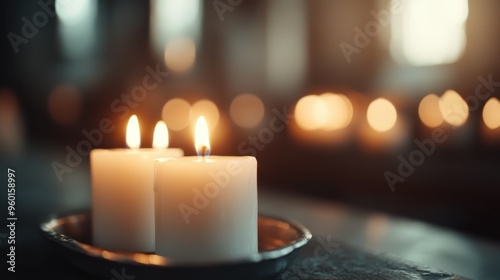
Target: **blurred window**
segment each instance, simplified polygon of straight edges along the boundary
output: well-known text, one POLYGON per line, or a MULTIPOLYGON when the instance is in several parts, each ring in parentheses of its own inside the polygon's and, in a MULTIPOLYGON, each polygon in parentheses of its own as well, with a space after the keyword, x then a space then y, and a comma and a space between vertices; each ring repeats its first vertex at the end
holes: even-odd
POLYGON ((417 66, 426 66, 452 63, 457 61, 461 56, 465 48, 466 40, 465 24, 468 17, 468 0, 391 0, 393 5, 400 3, 401 7, 401 12, 397 14, 392 14, 391 40, 390 44, 392 57, 399 63, 417 66))

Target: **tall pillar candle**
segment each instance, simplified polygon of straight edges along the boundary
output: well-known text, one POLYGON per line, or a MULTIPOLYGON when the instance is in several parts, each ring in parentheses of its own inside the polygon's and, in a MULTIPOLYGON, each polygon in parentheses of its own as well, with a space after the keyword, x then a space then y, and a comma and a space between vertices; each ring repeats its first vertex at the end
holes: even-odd
POLYGON ((182 157, 184 152, 180 149, 164 148, 157 147, 161 141, 165 146, 165 141, 158 137, 163 134, 163 139, 168 139, 168 135, 165 135, 166 127, 156 125, 154 141, 156 148, 148 149, 139 149, 140 143, 140 134, 137 120, 133 115, 127 129, 127 142, 131 149, 113 149, 109 150, 97 149, 91 151, 90 156, 92 183, 92 237, 94 245, 111 250, 142 252, 154 252, 154 196, 153 191, 154 159, 159 158, 182 157), (137 132, 131 132, 135 124, 137 132))
POLYGON ((252 156, 229 157, 215 156, 209 157, 208 133, 206 129, 206 123, 203 119, 201 127, 199 119, 196 131, 197 149, 204 156, 200 157, 186 157, 175 159, 157 159, 155 165, 155 200, 156 254, 161 255, 174 260, 187 261, 231 260, 248 257, 258 253, 257 221, 258 217, 257 196, 257 160, 252 156), (200 137, 200 130, 205 131, 206 135, 200 137))

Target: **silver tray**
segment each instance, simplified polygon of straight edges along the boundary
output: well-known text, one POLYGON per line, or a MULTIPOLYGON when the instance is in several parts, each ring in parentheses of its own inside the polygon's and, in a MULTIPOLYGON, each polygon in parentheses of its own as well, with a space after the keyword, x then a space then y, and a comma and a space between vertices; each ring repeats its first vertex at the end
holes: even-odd
POLYGON ((91 217, 90 210, 82 210, 57 217, 44 222, 40 226, 41 233, 46 238, 61 257, 72 265, 89 274, 104 279, 206 279, 265 279, 284 271, 297 255, 299 249, 305 245, 312 237, 311 233, 303 226, 297 223, 267 216, 259 215, 258 222, 258 240, 259 252, 255 256, 228 262, 176 262, 158 255, 145 253, 110 251, 91 245, 91 217))

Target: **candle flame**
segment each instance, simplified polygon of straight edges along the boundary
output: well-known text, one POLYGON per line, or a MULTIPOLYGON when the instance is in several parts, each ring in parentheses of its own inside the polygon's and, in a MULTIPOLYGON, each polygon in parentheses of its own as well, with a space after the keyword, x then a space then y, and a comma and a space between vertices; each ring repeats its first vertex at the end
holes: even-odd
POLYGON ((126 134, 126 143, 129 148, 136 149, 140 147, 141 142, 140 135, 140 131, 138 119, 136 115, 132 115, 129 120, 127 127, 126 134))
POLYGON ((211 148, 210 147, 209 139, 208 126, 206 121, 204 117, 200 116, 197 121, 195 129, 195 148, 199 157, 208 157, 210 153, 211 148))
POLYGON ((155 127, 154 132, 152 147, 156 149, 163 149, 167 148, 169 144, 169 140, 168 129, 166 125, 163 121, 158 121, 155 127))

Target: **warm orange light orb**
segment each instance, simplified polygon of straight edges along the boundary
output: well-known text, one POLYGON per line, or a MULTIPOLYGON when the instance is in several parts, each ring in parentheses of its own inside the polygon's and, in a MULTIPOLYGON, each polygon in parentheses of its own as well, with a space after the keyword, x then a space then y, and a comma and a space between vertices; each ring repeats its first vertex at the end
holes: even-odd
POLYGON ((259 97, 253 94, 242 94, 233 99, 230 106, 230 114, 233 121, 239 126, 245 128, 249 128, 254 127, 259 124, 262 120, 264 116, 265 111, 263 103, 259 97))
POLYGON ((370 103, 367 110, 367 120, 370 126, 375 130, 379 132, 389 131, 396 123, 397 119, 397 113, 396 109, 393 104, 389 101, 383 98, 378 98, 370 103))
POLYGON ((193 104, 191 108, 190 114, 191 124, 201 116, 205 118, 207 122, 209 130, 213 129, 219 124, 220 114, 218 108, 215 103, 210 100, 206 99, 202 99, 193 104))
POLYGON ((465 100, 455 91, 451 90, 447 90, 439 100, 439 106, 441 114, 444 120, 449 124, 456 127, 461 126, 467 121, 469 114, 469 109, 467 104, 465 100))
POLYGON ((500 102, 497 98, 493 97, 486 102, 486 103, 483 109, 482 116, 483 116, 483 120, 486 126, 490 129, 496 129, 500 127, 500 102))
POLYGON ((435 128, 442 124, 444 120, 441 114, 439 104, 439 97, 434 94, 429 94, 422 99, 419 105, 418 112, 420 118, 422 122, 427 126, 431 128, 435 128))
POLYGON ((191 112, 191 106, 188 102, 183 99, 175 98, 170 100, 163 106, 162 111, 162 120, 167 124, 169 128, 175 131, 180 131, 188 126, 191 112))
POLYGON ((298 126, 305 130, 314 130, 319 129, 323 127, 327 121, 328 113, 328 108, 326 103, 319 96, 315 95, 309 95, 301 98, 297 103, 295 110, 295 118, 298 126))
POLYGON ((349 100, 346 96, 340 94, 328 93, 324 93, 319 96, 323 101, 326 104, 327 110, 325 122, 323 126, 323 130, 335 130, 342 129, 348 126, 351 121, 353 116, 353 112, 352 105, 349 100))

